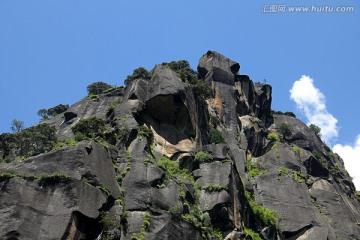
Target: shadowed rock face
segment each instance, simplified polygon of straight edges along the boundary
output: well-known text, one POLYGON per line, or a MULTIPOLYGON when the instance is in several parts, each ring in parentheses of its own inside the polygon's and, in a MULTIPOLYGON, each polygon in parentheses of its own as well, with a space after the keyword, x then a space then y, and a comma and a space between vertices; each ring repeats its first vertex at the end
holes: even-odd
POLYGON ((46 121, 57 129, 57 136, 61 140, 75 137, 71 129, 82 119, 93 117, 102 118, 106 123, 105 137, 84 141, 33 157, 8 163, 0 163, 0 239, 151 239, 249 239, 249 228, 263 239, 325 239, 360 239, 360 202, 350 177, 344 168, 343 161, 324 144, 304 123, 292 116, 271 113, 272 89, 270 85, 252 82, 249 76, 239 74, 240 64, 214 51, 209 51, 200 58, 198 67, 199 81, 204 81, 211 89, 211 97, 204 102, 199 100, 192 90, 195 86, 181 78, 185 72, 175 72, 165 65, 158 65, 150 72, 151 80, 135 79, 129 85, 92 98, 85 98, 74 104, 64 113, 46 121), (284 123, 291 128, 291 135, 283 138, 280 127, 284 123), (214 133, 221 135, 223 140, 214 140, 214 133))
POLYGON ((45 186, 39 185, 37 181, 29 181, 22 179, 13 178, 1 183, 2 194, 0 198, 1 202, 1 239, 60 239, 69 235, 94 239, 101 231, 101 227, 95 219, 99 217, 99 209, 107 202, 106 197, 102 194, 100 190, 75 180, 58 183, 56 186, 45 186))
POLYGON ((195 138, 195 130, 191 124, 191 120, 188 109, 184 104, 182 100, 180 95, 159 95, 152 98, 146 102, 145 109, 143 113, 149 117, 149 121, 156 132, 170 143, 175 145, 182 140, 186 139, 190 136, 195 138))

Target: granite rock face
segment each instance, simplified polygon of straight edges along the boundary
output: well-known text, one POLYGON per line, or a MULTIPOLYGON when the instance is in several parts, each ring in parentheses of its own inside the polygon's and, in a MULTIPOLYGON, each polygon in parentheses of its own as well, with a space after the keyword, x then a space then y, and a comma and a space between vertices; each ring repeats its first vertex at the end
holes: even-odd
POLYGON ((42 122, 56 127, 59 142, 76 137, 72 130, 80 120, 95 117, 103 119, 107 129, 97 137, 70 144, 36 156, 0 164, 0 239, 158 239, 315 239, 360 239, 360 206, 359 197, 340 157, 331 151, 311 129, 292 115, 273 112, 271 108, 272 88, 269 84, 253 83, 249 76, 239 74, 240 64, 214 51, 209 51, 199 59, 197 81, 191 82, 183 77, 190 74, 185 67, 174 69, 171 65, 161 64, 151 70, 149 80, 135 79, 124 88, 117 88, 97 96, 87 97, 74 104, 64 113, 42 122), (207 87, 210 91, 210 97, 205 100, 193 93, 207 87), (291 130, 290 136, 282 136, 281 127, 285 123, 291 130))

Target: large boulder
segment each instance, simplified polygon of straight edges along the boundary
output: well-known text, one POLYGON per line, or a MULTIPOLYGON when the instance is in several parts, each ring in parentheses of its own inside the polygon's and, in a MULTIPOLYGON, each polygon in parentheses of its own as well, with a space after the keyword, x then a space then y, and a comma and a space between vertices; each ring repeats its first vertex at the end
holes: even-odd
POLYGON ((205 187, 217 186, 227 187, 229 184, 230 179, 229 179, 231 168, 231 163, 229 162, 224 162, 214 161, 216 162, 206 163, 200 164, 200 169, 195 170, 193 173, 196 178, 198 178, 197 180, 201 185, 205 187))
POLYGON ((24 179, 20 176, 5 180, 0 181, 0 186, 2 190, 0 197, 0 238, 3 239, 89 239, 94 239, 100 234, 101 228, 99 220, 100 209, 107 204, 107 197, 99 189, 80 180, 72 179, 62 179, 55 181, 50 179, 45 181, 24 179))
POLYGON ((234 85, 234 79, 235 81, 234 75, 238 73, 240 69, 239 63, 237 63, 214 51, 209 51, 203 55, 199 62, 198 67, 198 71, 202 78, 207 82, 214 81, 220 82, 231 85, 234 85))
POLYGON ((152 203, 151 201, 152 185, 162 178, 165 172, 152 164, 148 164, 137 162, 131 163, 131 168, 123 180, 122 185, 125 191, 126 209, 130 211, 141 210, 145 211, 150 207, 152 203))
POLYGON ((57 115, 57 116, 43 122, 55 126, 57 130, 59 140, 63 140, 65 139, 74 137, 72 129, 81 119, 85 119, 93 117, 101 118, 106 119, 108 114, 109 108, 112 104, 118 103, 122 101, 124 93, 124 88, 119 88, 107 93, 101 94, 92 99, 88 97, 83 98, 83 99, 69 107, 65 113, 57 115))
POLYGON ((289 142, 291 142, 304 149, 312 151, 316 150, 320 152, 324 151, 321 140, 309 127, 298 119, 291 116, 283 115, 275 115, 273 118, 273 124, 269 128, 270 131, 278 131, 282 124, 288 124, 291 130, 292 134, 287 138, 289 142))
POLYGON ((358 239, 360 235, 360 231, 357 220, 360 219, 360 215, 356 208, 350 199, 344 194, 337 190, 335 186, 323 179, 319 179, 314 183, 309 191, 313 195, 316 200, 316 205, 323 214, 326 219, 334 228, 336 235, 338 239, 358 239))
POLYGON ((237 101, 237 113, 241 116, 248 115, 255 116, 264 121, 269 115, 271 110, 272 92, 272 88, 269 84, 256 83, 254 84, 250 78, 246 75, 237 75, 235 81, 236 92, 235 93, 237 101))
POLYGON ((255 196, 256 201, 261 205, 276 210, 279 216, 279 227, 282 234, 286 239, 305 234, 309 229, 315 237, 311 239, 336 239, 333 229, 321 214, 313 203, 308 191, 306 183, 306 169, 302 165, 300 160, 291 147, 285 144, 279 144, 255 161, 261 168, 263 173, 253 179, 254 184, 255 196))
POLYGON ((18 175, 34 175, 39 177, 45 174, 55 174, 59 173, 67 175, 71 178, 77 180, 82 180, 96 187, 105 187, 115 199, 120 197, 121 195, 118 184, 116 180, 114 167, 111 159, 106 149, 100 143, 89 141, 83 141, 72 147, 65 147, 60 150, 28 158, 20 162, 14 162, 0 166, 0 172, 12 172, 18 175))

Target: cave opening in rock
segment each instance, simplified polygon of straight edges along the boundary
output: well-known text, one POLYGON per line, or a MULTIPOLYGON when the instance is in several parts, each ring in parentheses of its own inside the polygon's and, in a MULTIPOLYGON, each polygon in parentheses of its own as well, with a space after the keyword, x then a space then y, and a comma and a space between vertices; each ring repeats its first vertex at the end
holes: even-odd
POLYGON ((150 124, 156 132, 158 134, 164 138, 164 139, 172 144, 176 144, 182 140, 186 139, 195 138, 195 130, 192 124, 188 109, 184 103, 183 98, 179 95, 158 95, 146 102, 145 108, 141 115, 142 119, 150 124))

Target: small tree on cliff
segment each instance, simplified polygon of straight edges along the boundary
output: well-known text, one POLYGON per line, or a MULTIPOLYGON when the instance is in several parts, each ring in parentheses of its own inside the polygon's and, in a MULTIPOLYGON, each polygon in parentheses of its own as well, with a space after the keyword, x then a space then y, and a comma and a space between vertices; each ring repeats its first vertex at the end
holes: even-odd
POLYGON ((45 120, 55 116, 64 112, 69 108, 69 105, 60 104, 58 105, 48 109, 40 109, 37 113, 41 118, 42 116, 42 120, 45 120))
POLYGON ((24 122, 16 119, 15 118, 12 122, 11 127, 10 127, 13 133, 14 132, 19 132, 23 130, 24 128, 24 122))
POLYGON ((133 80, 140 79, 149 80, 151 79, 151 75, 150 75, 149 71, 147 71, 144 67, 140 67, 134 70, 132 75, 128 75, 126 79, 124 81, 125 86, 129 85, 133 80))
POLYGON ((89 95, 91 94, 96 95, 103 93, 104 91, 112 87, 112 86, 106 83, 102 82, 95 82, 87 86, 87 90, 89 95))
POLYGON ((191 89, 192 88, 193 90, 195 95, 201 102, 205 103, 205 100, 209 98, 211 95, 211 90, 210 86, 200 79, 198 79, 198 73, 190 67, 190 64, 185 60, 182 60, 178 61, 173 61, 169 63, 165 62, 161 64, 171 69, 179 74, 182 81, 188 83, 191 89))
POLYGON ((321 137, 321 128, 314 124, 310 124, 309 127, 318 137, 321 137))
POLYGON ((285 141, 288 136, 289 138, 292 134, 292 130, 291 127, 287 124, 286 123, 282 123, 279 128, 280 133, 281 131, 282 136, 282 140, 285 141))

